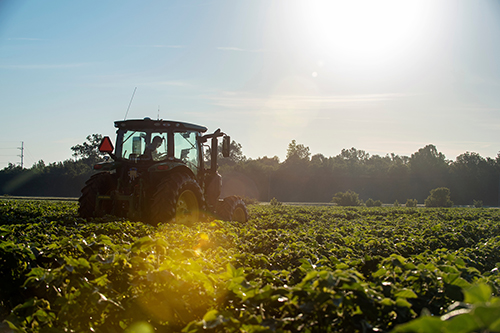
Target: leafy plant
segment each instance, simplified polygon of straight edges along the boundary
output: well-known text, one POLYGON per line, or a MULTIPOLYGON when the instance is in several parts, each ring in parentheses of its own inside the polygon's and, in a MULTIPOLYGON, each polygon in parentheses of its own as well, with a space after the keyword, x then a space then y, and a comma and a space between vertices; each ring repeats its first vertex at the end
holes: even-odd
POLYGON ((334 196, 331 201, 336 204, 340 206, 360 206, 364 203, 359 199, 359 195, 353 191, 349 190, 345 192, 337 192, 334 196))
POLYGON ((493 290, 488 284, 480 283, 464 290, 464 301, 454 303, 448 307, 448 312, 439 317, 434 317, 427 315, 421 317, 408 323, 395 327, 394 333, 404 332, 496 332, 500 331, 500 298, 492 295, 493 290))
POLYGON ((270 201, 270 203, 269 204, 274 207, 279 207, 283 205, 283 203, 278 201, 274 196, 270 201))
POLYGON ((163 224, 155 228, 145 224, 108 217, 88 223, 76 217, 76 204, 6 200, 0 203, 0 261, 2 289, 0 293, 0 320, 14 332, 57 332, 64 331, 131 332, 135 331, 192 332, 373 332, 448 331, 469 332, 498 330, 500 279, 500 211, 465 208, 337 207, 291 206, 252 205, 249 209, 250 219, 247 224, 215 220, 190 226, 163 224))
POLYGON ((260 202, 257 199, 248 197, 247 196, 243 196, 242 199, 248 207, 248 205, 258 204, 260 202))
POLYGON ((405 205, 407 207, 417 207, 418 202, 417 199, 407 199, 407 201, 405 205))
POLYGON ((366 207, 380 207, 382 206, 382 202, 380 200, 376 200, 376 201, 370 198, 365 202, 366 207))
POLYGON ((450 199, 450 191, 448 188, 444 187, 440 187, 430 191, 430 195, 426 198, 425 202, 425 206, 428 207, 449 207, 453 206, 453 202, 450 199))

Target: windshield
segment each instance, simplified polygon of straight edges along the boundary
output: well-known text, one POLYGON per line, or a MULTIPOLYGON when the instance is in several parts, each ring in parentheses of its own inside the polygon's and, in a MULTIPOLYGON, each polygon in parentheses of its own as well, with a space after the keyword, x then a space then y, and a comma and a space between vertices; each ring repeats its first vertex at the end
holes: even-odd
POLYGON ((122 151, 121 157, 125 159, 136 160, 139 158, 142 160, 147 160, 160 161, 167 158, 167 133, 150 133, 139 131, 126 131, 123 136, 122 151))
POLYGON ((196 175, 199 167, 199 154, 197 140, 198 132, 191 131, 170 133, 173 143, 169 144, 169 132, 135 131, 129 130, 122 132, 122 140, 121 153, 119 152, 121 158, 133 161, 161 161, 169 159, 181 161, 187 165, 196 175), (167 151, 171 145, 172 152, 167 151))

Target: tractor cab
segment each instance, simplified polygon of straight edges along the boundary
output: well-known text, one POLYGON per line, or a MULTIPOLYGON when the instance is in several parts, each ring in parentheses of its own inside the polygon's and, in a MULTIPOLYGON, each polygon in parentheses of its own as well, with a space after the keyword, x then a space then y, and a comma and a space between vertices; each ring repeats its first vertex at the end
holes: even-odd
MULTIPOLYGON (((129 164, 152 165, 161 163, 166 166, 173 163, 180 163, 186 165, 196 176, 203 168, 203 160, 201 147, 198 142, 201 134, 207 131, 206 127, 180 122, 146 119, 142 120, 117 121, 114 126, 118 128, 117 135, 116 160, 129 164)), ((166 171, 166 167, 162 168, 166 171)))

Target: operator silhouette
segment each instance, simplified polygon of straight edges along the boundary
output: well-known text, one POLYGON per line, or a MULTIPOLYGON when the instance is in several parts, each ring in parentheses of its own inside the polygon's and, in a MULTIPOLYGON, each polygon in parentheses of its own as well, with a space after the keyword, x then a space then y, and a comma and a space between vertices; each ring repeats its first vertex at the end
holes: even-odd
POLYGON ((162 141, 163 143, 163 138, 159 136, 155 136, 152 141, 146 148, 144 152, 144 155, 146 159, 151 159, 155 161, 162 159, 162 157, 166 154, 162 153, 158 153, 157 150, 161 145, 162 141))

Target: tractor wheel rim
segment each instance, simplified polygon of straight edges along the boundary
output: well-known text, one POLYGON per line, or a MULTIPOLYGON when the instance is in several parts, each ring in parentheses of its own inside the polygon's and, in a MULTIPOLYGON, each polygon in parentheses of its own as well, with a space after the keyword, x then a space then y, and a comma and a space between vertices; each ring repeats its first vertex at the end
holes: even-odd
POLYGON ((199 220, 199 205, 196 196, 193 192, 189 190, 184 190, 179 196, 176 207, 176 222, 183 224, 191 224, 199 220))
POLYGON ((246 215, 243 208, 241 207, 236 207, 233 213, 233 217, 232 220, 235 221, 242 222, 246 222, 246 215))

